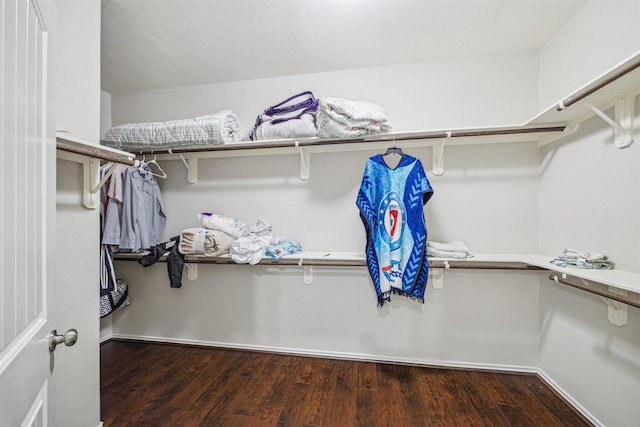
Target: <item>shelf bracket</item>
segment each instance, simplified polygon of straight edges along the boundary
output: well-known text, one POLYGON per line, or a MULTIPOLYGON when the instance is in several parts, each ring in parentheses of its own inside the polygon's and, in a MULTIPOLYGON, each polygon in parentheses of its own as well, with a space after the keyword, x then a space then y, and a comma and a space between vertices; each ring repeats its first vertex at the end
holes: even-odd
MULTIPOLYGON (((192 155, 188 155, 186 160, 182 153, 178 153, 178 155, 187 169, 187 179, 188 183, 193 184, 197 182, 198 176, 198 157, 192 155)), ((172 154, 172 152, 169 148, 169 153, 172 154)))
POLYGON ((301 146, 300 147, 299 141, 295 141, 295 147, 299 148, 300 164, 300 179, 304 181, 308 180, 310 176, 310 153, 301 146))
POLYGON ((313 284, 313 266, 309 265, 303 265, 303 259, 301 258, 298 263, 298 266, 301 266, 303 269, 303 280, 306 285, 310 285, 313 284))
POLYGON ((100 198, 99 193, 100 187, 105 183, 100 181, 100 160, 95 158, 84 159, 82 163, 83 167, 83 205, 89 209, 95 209, 99 207, 100 203, 100 198))
MULTIPOLYGON (((623 326, 627 324, 627 312, 628 308, 627 304, 617 301, 603 297, 602 298, 608 306, 608 318, 609 322, 616 326, 623 326)), ((608 288, 609 292, 619 295, 627 295, 627 292, 625 290, 619 289, 609 286, 608 288)))
POLYGON ((627 95, 620 95, 614 105, 614 118, 613 120, 604 113, 603 111, 591 104, 587 104, 592 111, 609 125, 614 128, 614 143, 617 148, 625 148, 631 145, 633 141, 633 122, 635 97, 627 95))
POLYGON ((432 288, 438 290, 443 288, 444 284, 444 274, 445 270, 451 268, 447 260, 444 260, 444 268, 433 268, 429 269, 429 274, 432 288))
POLYGON ((198 266, 199 265, 195 264, 186 263, 184 264, 187 269, 187 279, 193 281, 193 280, 197 280, 198 276, 198 266))
POLYGON ((437 141, 433 146, 433 160, 432 173, 437 176, 442 176, 444 173, 444 149, 446 141, 451 138, 451 132, 448 130, 446 139, 442 139, 437 141))

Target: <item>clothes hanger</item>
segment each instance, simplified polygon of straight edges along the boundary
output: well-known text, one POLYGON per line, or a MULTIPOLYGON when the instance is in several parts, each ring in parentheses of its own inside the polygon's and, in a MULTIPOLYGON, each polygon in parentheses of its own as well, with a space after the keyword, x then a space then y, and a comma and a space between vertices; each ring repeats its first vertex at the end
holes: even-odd
POLYGON ((148 171, 153 175, 162 178, 167 178, 167 174, 166 173, 160 166, 157 162, 157 157, 156 155, 153 159, 149 161, 145 161, 143 156, 143 164, 147 166, 148 171), (154 172, 150 167, 151 164, 153 164, 157 167, 158 171, 158 173, 154 172))
POLYGON ((384 156, 388 156, 386 155, 393 154, 404 155, 403 150, 395 146, 393 146, 388 148, 387 148, 386 152, 382 155, 384 156))

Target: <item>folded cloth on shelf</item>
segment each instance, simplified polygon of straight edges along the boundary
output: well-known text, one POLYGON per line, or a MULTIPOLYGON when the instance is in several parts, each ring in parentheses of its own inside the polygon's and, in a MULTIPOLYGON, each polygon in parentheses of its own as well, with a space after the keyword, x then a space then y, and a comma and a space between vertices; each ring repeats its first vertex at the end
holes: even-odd
POLYGON ((259 125, 255 130, 252 139, 257 140, 283 139, 290 138, 298 138, 313 137, 317 136, 317 129, 315 123, 315 118, 312 114, 306 113, 299 118, 275 123, 271 121, 267 121, 259 125))
MULTIPOLYGON (((270 132, 264 133, 265 129, 269 129, 273 126, 300 119, 308 113, 312 118, 318 107, 318 102, 311 91, 305 91, 290 97, 279 103, 265 109, 262 113, 257 116, 253 129, 250 135, 250 140, 263 139, 269 139, 270 132), (267 138, 260 137, 261 134, 267 138), (260 127, 264 129, 259 131, 260 127)), ((278 127, 280 132, 287 130, 292 131, 297 133, 292 137, 315 136, 315 131, 313 135, 306 135, 296 134, 299 132, 309 132, 311 128, 308 128, 307 123, 300 123, 283 127, 278 127)), ((284 135, 279 138, 286 138, 284 135)))
POLYGON ((240 264, 249 264, 253 265, 258 264, 265 254, 267 246, 271 243, 273 236, 271 231, 272 227, 265 218, 259 218, 258 222, 253 226, 249 227, 246 234, 239 238, 233 241, 229 252, 232 260, 240 264))
POLYGON ((221 144, 240 141, 242 137, 242 127, 236 114, 229 110, 225 110, 217 113, 200 116, 196 118, 163 122, 154 122, 126 124, 114 127, 108 130, 105 136, 105 145, 119 149, 146 149, 192 145, 209 144, 221 144))
POLYGON ((286 240, 272 240, 271 244, 266 248, 266 255, 267 255, 275 259, 279 259, 287 255, 298 253, 302 252, 302 248, 300 243, 294 241, 286 240))
POLYGON ((201 219, 202 225, 208 229, 222 231, 229 235, 233 236, 235 238, 242 236, 247 231, 247 224, 238 219, 221 215, 208 212, 204 212, 197 215, 201 219))
POLYGON ((316 120, 316 124, 318 131, 318 136, 323 137, 354 137, 391 130, 391 127, 385 123, 388 119, 386 111, 380 106, 376 104, 364 101, 352 101, 340 98, 332 97, 321 97, 318 101, 318 110, 316 120))
POLYGON ((427 241, 427 255, 438 258, 443 258, 464 259, 474 256, 462 241, 456 241, 445 243, 431 241, 427 241))
POLYGON ((550 263, 562 267, 574 267, 586 269, 612 269, 616 266, 612 261, 608 260, 608 257, 602 254, 597 253, 581 252, 571 249, 564 248, 561 255, 551 260, 550 263))
POLYGON ((180 235, 179 248, 179 252, 184 255, 193 255, 218 256, 228 253, 234 240, 233 237, 220 230, 211 230, 203 228, 190 228, 182 231, 180 235))

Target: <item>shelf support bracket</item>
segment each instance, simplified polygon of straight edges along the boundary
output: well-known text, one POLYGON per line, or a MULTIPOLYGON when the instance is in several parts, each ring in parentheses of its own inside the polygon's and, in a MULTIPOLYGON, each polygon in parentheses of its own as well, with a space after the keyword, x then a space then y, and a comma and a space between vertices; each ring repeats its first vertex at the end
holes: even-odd
MULTIPOLYGON (((608 318, 609 322, 616 326, 623 326, 627 324, 627 312, 628 308, 627 304, 617 301, 602 297, 608 307, 608 318)), ((609 292, 619 295, 626 295, 627 293, 625 290, 619 289, 609 286, 608 288, 609 292)))
POLYGON ((438 290, 443 288, 444 284, 444 274, 445 270, 451 268, 447 260, 444 260, 444 268, 433 268, 429 269, 429 274, 432 288, 438 290))
MULTIPOLYGON (((198 159, 196 156, 190 155, 185 158, 181 153, 177 153, 185 166, 187 170, 187 179, 188 183, 193 184, 197 182, 198 176, 198 159)), ((171 150, 168 151, 171 153, 171 150)))
POLYGON ((444 149, 446 141, 451 137, 451 132, 448 130, 446 139, 442 139, 437 141, 433 146, 433 160, 432 173, 437 176, 442 176, 444 173, 444 149))
POLYGON ((310 153, 301 146, 300 147, 299 141, 295 141, 295 147, 299 148, 300 162, 300 179, 304 181, 308 180, 310 176, 310 153))
POLYGON ((298 266, 301 266, 303 269, 303 280, 306 285, 310 285, 313 284, 313 266, 309 265, 303 265, 303 259, 301 258, 298 263, 298 266))
POLYGON ((187 279, 193 281, 193 280, 197 280, 198 276, 198 271, 197 264, 194 264, 186 263, 184 264, 187 269, 187 279))
POLYGON ((95 209, 99 207, 100 203, 100 198, 99 193, 100 187, 104 184, 100 179, 100 160, 95 158, 85 159, 82 163, 83 167, 83 205, 89 209, 95 209))
POLYGON ((635 97, 627 95, 621 95, 614 104, 614 120, 607 116, 603 111, 591 104, 588 105, 592 112, 602 119, 610 126, 614 128, 614 143, 617 148, 625 148, 631 145, 633 141, 633 127, 634 105, 635 97))

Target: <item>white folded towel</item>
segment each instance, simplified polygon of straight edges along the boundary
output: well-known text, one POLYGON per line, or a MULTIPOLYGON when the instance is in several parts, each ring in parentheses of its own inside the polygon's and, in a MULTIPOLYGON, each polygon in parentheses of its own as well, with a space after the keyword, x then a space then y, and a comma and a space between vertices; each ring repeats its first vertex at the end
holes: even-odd
POLYGON ((443 258, 464 259, 474 256, 462 241, 456 241, 445 243, 431 241, 427 241, 427 254, 432 257, 443 258))
POLYGON ((264 122, 256 128, 255 135, 255 140, 285 139, 288 138, 298 138, 313 137, 317 136, 317 131, 314 116, 308 113, 303 115, 298 119, 291 119, 274 125, 269 121, 264 122))
POLYGON ((356 137, 369 134, 383 132, 391 130, 391 127, 385 123, 387 120, 387 113, 383 108, 376 104, 364 101, 351 101, 339 98, 331 97, 323 97, 318 99, 318 110, 316 118, 316 124, 318 131, 318 136, 323 137, 356 137))
POLYGON ((233 237, 219 230, 213 230, 202 228, 190 228, 182 231, 180 235, 179 247, 178 248, 179 252, 184 255, 193 255, 218 256, 228 253, 234 240, 233 237))
POLYGON ((322 97, 318 99, 319 103, 318 106, 335 120, 340 120, 343 118, 348 118, 355 121, 365 121, 386 122, 388 118, 386 110, 380 106, 371 102, 361 101, 353 101, 335 97, 322 97))
POLYGON ((203 226, 209 229, 222 231, 235 238, 237 238, 245 234, 247 228, 247 224, 238 219, 208 212, 202 212, 204 213, 198 214, 203 226))

